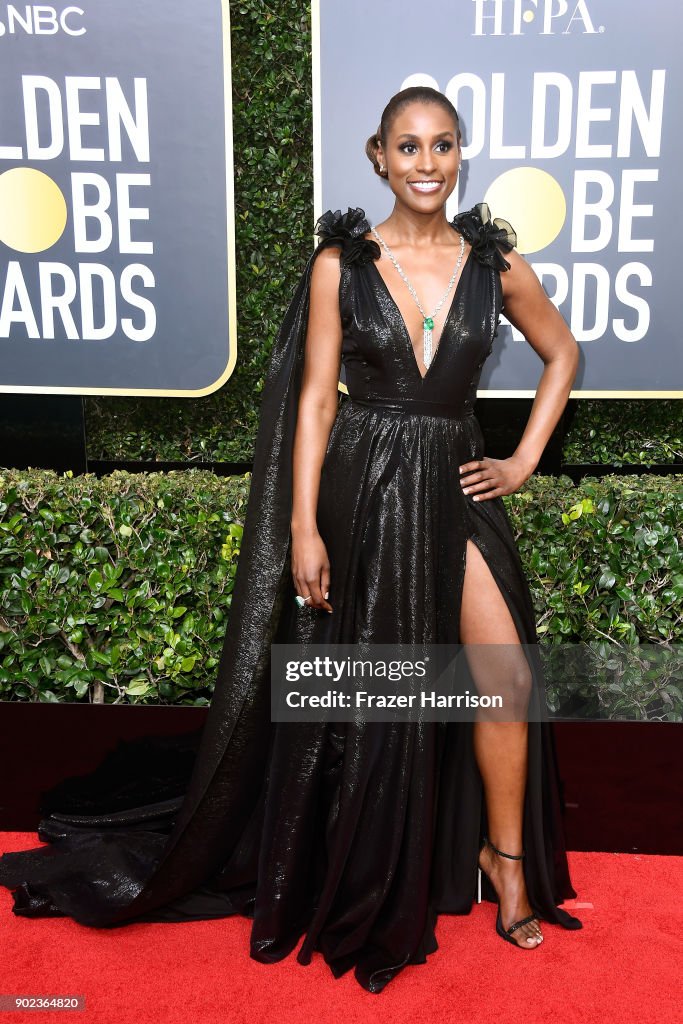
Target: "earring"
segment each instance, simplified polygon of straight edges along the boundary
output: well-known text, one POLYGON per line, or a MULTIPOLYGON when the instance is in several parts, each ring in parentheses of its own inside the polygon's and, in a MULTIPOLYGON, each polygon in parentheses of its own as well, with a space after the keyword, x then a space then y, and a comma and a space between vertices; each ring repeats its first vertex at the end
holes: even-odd
POLYGON ((380 174, 383 174, 385 169, 383 165, 381 163, 379 166, 379 170, 380 174))

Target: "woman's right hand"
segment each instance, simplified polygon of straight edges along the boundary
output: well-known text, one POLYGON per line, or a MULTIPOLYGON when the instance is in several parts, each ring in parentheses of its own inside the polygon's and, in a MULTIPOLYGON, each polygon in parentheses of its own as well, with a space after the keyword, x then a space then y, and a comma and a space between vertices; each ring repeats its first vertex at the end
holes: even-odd
POLYGON ((304 532, 292 530, 291 565, 295 593, 305 598, 310 595, 311 600, 306 601, 306 606, 323 609, 331 613, 333 609, 326 599, 330 583, 330 564, 325 545, 317 530, 304 532))

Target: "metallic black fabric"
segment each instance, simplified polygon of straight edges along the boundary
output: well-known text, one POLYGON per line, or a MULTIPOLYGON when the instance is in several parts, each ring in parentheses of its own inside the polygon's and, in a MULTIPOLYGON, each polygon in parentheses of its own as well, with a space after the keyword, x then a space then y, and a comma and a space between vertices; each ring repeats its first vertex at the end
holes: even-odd
MULTIPOLYGON (((270 718, 270 643, 275 642, 348 642, 457 643, 467 537, 479 546, 510 609, 522 644, 537 642, 531 598, 502 498, 477 502, 462 493, 458 465, 484 455, 483 435, 472 411, 481 369, 492 348, 502 304, 500 248, 510 251, 515 233, 480 205, 453 220, 472 246, 457 284, 432 363, 423 379, 402 317, 374 262, 380 254, 362 210, 324 214, 318 225, 321 243, 306 265, 274 346, 263 396, 249 501, 230 615, 213 698, 191 773, 177 798, 152 800, 142 781, 118 763, 95 811, 92 801, 79 804, 79 782, 64 785, 38 830, 49 847, 0 857, 0 883, 14 890, 14 913, 26 916, 68 915, 87 926, 110 927, 134 921, 172 921, 243 914, 253 917, 250 955, 263 963, 281 960, 306 936, 297 958, 305 965, 319 949, 336 977, 353 968, 361 986, 377 993, 407 964, 423 963, 437 948, 434 927, 438 912, 468 914, 475 897, 478 842, 486 827, 486 812, 469 723, 271 723, 270 718), (293 444, 303 362, 312 266, 318 251, 329 245, 341 247, 340 304, 347 389, 332 429, 321 473, 318 524, 331 561, 330 613, 296 605, 289 561, 293 444)), ((551 724, 529 724, 529 768, 524 814, 525 869, 530 901, 545 920, 573 929, 581 924, 556 904, 576 895, 570 883, 562 829, 558 772, 551 724)), ((530 657, 536 695, 544 693, 541 667, 532 647, 530 657)))

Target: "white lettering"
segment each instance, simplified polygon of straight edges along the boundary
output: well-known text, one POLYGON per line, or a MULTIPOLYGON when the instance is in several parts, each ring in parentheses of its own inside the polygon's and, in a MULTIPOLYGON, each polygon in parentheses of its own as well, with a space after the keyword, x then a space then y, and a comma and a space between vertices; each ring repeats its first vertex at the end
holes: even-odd
POLYGON ((42 6, 33 6, 34 18, 34 31, 36 35, 53 35, 58 33, 59 27, 56 12, 54 8, 40 5, 42 6))
POLYGON ((131 234, 131 220, 149 220, 149 209, 145 207, 131 207, 130 202, 129 187, 137 187, 150 186, 150 174, 117 174, 116 178, 118 221, 119 251, 123 253, 137 253, 152 254, 154 245, 149 241, 132 241, 131 234))
POLYGON ((72 36, 80 36, 86 32, 85 26, 81 26, 80 28, 71 27, 67 22, 67 18, 75 14, 84 17, 84 10, 78 7, 72 6, 64 9, 61 14, 60 19, 60 24, 63 31, 72 36))
POLYGON ((150 162, 150 152, 148 109, 147 82, 144 78, 134 78, 134 114, 126 100, 120 81, 116 78, 106 78, 105 83, 108 133, 109 157, 110 161, 122 161, 122 136, 121 127, 125 126, 127 138, 131 146, 137 162, 150 162))
POLYGON ((462 146, 463 159, 471 159, 483 151, 486 137, 486 85, 480 77, 471 73, 462 73, 452 77, 448 83, 445 93, 459 112, 464 107, 463 111, 465 123, 470 126, 470 137, 467 145, 462 146), (471 100, 469 106, 464 106, 461 101, 461 93, 464 89, 471 94, 471 100))
POLYGON ((496 72, 491 75, 491 118, 490 151, 491 159, 523 159, 526 154, 526 147, 522 145, 505 145, 502 138, 503 128, 505 120, 504 107, 505 83, 505 74, 496 72))
POLYGON ((22 77, 25 116, 26 150, 28 160, 51 160, 59 156, 64 147, 64 131, 62 117, 61 98, 58 85, 53 80, 43 76, 26 75, 22 77), (41 146, 39 125, 41 120, 50 130, 49 141, 41 146), (38 95, 41 91, 45 95, 47 106, 42 119, 38 116, 38 95))
POLYGON ((9 337, 12 324, 21 324, 25 326, 28 338, 39 339, 40 333, 32 308, 28 291, 20 265, 17 261, 10 261, 7 265, 7 271, 0 315, 0 339, 9 337), (14 303, 16 298, 19 302, 19 307, 15 310, 14 303))
POLYGON ((628 279, 632 276, 638 277, 642 286, 649 288, 652 284, 652 274, 650 268, 643 263, 633 262, 621 267, 617 273, 615 281, 615 296, 626 306, 634 309, 640 315, 633 329, 626 328, 624 318, 616 318, 613 322, 613 329, 616 336, 620 341, 633 342, 641 340, 648 332, 650 321, 650 308, 648 303, 640 296, 633 295, 628 289, 628 279))
POLYGON ((53 262, 40 262, 39 269, 42 333, 44 339, 55 339, 54 313, 58 311, 67 338, 77 340, 79 335, 70 307, 77 294, 77 284, 75 275, 72 269, 65 264, 53 262), (55 294, 53 284, 53 277, 60 277, 64 286, 61 294, 55 294))
POLYGON ((122 318, 121 323, 122 329, 127 337, 134 341, 146 341, 153 337, 156 330, 156 311, 154 305, 147 298, 137 295, 132 288, 132 280, 137 277, 141 278, 146 288, 153 289, 155 285, 155 279, 151 269, 141 264, 131 264, 124 269, 120 280, 121 295, 132 307, 140 309, 147 315, 142 328, 136 329, 131 318, 122 318))
POLYGON ((87 148, 83 145, 81 129, 86 126, 100 126, 100 114, 93 111, 87 112, 80 109, 80 92, 86 90, 100 90, 100 78, 92 77, 80 77, 66 76, 65 86, 68 131, 70 152, 72 160, 82 160, 103 162, 105 158, 104 150, 100 148, 87 148))
POLYGON ((81 311, 82 321, 81 325, 82 339, 87 340, 102 340, 110 337, 115 333, 117 324, 116 303, 116 285, 114 275, 108 266, 101 264, 87 264, 81 263, 78 268, 81 297, 81 311), (95 322, 94 281, 100 281, 102 292, 102 301, 101 305, 104 315, 102 324, 98 327, 95 322))
POLYGON ((32 8, 26 5, 24 18, 23 20, 18 10, 12 5, 7 6, 8 28, 11 33, 15 33, 17 24, 28 34, 33 34, 32 8))
POLYGON ((665 77, 666 73, 664 69, 652 70, 649 113, 645 107, 645 103, 636 72, 631 70, 623 70, 622 75, 619 116, 617 157, 627 157, 631 155, 632 145, 631 137, 633 120, 636 120, 645 152, 648 157, 660 157, 661 144, 665 77))
POLYGON ((571 80, 565 75, 557 72, 535 72, 534 77, 532 108, 531 147, 530 155, 532 159, 545 159, 556 158, 567 151, 571 141, 573 92, 571 80), (556 128, 557 136, 554 142, 546 144, 545 137, 546 122, 548 111, 548 91, 551 87, 557 91, 559 109, 556 116, 552 118, 556 128))
POLYGON ((618 252, 652 252, 654 247, 654 239, 633 239, 633 218, 638 217, 653 217, 653 204, 635 204, 634 199, 634 192, 635 184, 639 181, 658 181, 658 169, 634 170, 623 170, 622 179, 618 233, 618 252))
POLYGON ((593 26, 585 0, 578 0, 575 8, 564 30, 564 34, 570 34, 573 22, 578 21, 583 25, 585 34, 594 34, 596 30, 593 26))
POLYGON ((573 266, 571 325, 571 330, 577 341, 594 341, 604 336, 607 330, 609 319, 610 280, 608 270, 598 263, 580 263, 573 266), (595 321, 592 327, 585 324, 585 305, 587 281, 589 277, 594 278, 596 287, 595 312, 595 321))
POLYGON ((612 146, 608 144, 594 144, 589 141, 590 124, 597 121, 609 122, 611 112, 609 107, 595 108, 591 106, 592 98, 592 90, 595 85, 608 85, 616 83, 616 71, 585 71, 580 73, 577 102, 576 147, 576 157, 581 158, 612 157, 612 146))
POLYGON ((614 199, 615 190, 613 181, 608 173, 601 171, 577 171, 574 176, 571 248, 573 252, 598 252, 606 247, 612 235, 612 218, 609 209, 614 199), (586 222, 589 217, 596 218, 599 226, 598 234, 593 238, 586 238, 586 222), (587 193, 589 184, 596 184, 601 190, 599 197, 593 202, 588 202, 587 193))
MULTIPOLYGON (((76 16, 84 17, 83 9, 73 6, 68 7, 59 12, 54 7, 46 5, 25 5, 23 15, 15 5, 7 5, 7 30, 11 34, 18 34, 19 29, 28 35, 56 35, 60 30, 71 36, 80 36, 86 32, 85 26, 77 27, 69 22, 76 16)), ((4 34, 5 28, 0 22, 0 35, 4 34)))
POLYGON ((111 245, 113 234, 111 219, 107 212, 111 203, 111 189, 105 178, 93 173, 75 172, 71 174, 72 196, 72 209, 75 251, 79 253, 103 252, 111 245), (88 220, 95 220, 100 226, 99 234, 95 239, 88 240, 86 224, 88 220), (96 190, 95 202, 86 203, 85 190, 87 185, 96 190))
POLYGON ((493 0, 494 4, 494 12, 491 14, 484 13, 484 7, 488 0, 473 0, 475 7, 475 35, 484 35, 484 22, 493 21, 493 31, 488 34, 495 35, 503 35, 502 28, 503 5, 502 0, 493 0))

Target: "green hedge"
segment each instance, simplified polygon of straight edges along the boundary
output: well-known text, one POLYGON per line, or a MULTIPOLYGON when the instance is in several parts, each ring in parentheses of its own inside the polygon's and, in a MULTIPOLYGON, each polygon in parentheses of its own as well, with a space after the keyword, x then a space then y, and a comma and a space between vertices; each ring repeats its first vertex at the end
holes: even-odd
MULTIPOLYGON (((209 472, 190 470, 165 474, 58 475, 52 471, 0 471, 0 700, 206 705, 210 700, 226 626, 250 477, 220 478, 209 472)), ((505 498, 534 599, 540 637, 544 646, 603 642, 613 645, 682 643, 683 582, 681 476, 588 478, 575 487, 569 479, 533 475, 523 490, 505 498)), ((603 690, 594 680, 578 679, 549 693, 554 708, 578 696, 602 715, 614 710, 636 717, 658 716, 680 721, 683 699, 675 689, 662 693, 657 679, 633 680, 629 692, 614 693, 606 680, 603 690)))
POLYGON ((683 464, 683 401, 671 400, 579 400, 573 421, 565 439, 563 461, 567 464, 586 464, 619 466, 626 465, 654 465, 683 464))
POLYGON ((653 719, 683 721, 683 555, 679 538, 683 537, 683 503, 681 499, 683 476, 674 474, 666 477, 609 475, 599 478, 586 477, 575 488, 568 477, 531 477, 532 486, 505 499, 516 534, 516 539, 533 594, 538 633, 543 647, 557 647, 557 658, 548 657, 546 672, 549 708, 568 717, 653 719))
MULTIPOLYGON (((238 419, 236 411, 236 396, 231 389, 234 377, 215 396, 190 402, 171 399, 147 399, 145 403, 132 403, 131 399, 88 399, 88 419, 89 457, 112 460, 171 461, 214 461, 237 462, 251 460, 257 425, 257 407, 263 376, 255 382, 252 397, 244 403, 238 419)), ((675 400, 579 400, 563 446, 562 459, 565 465, 578 464, 622 466, 629 465, 643 466, 683 464, 683 402, 675 400)))
MULTIPOLYGON (((201 399, 117 397, 89 397, 85 399, 89 458, 94 459, 160 461, 250 461, 257 429, 258 403, 273 339, 311 247, 313 222, 310 21, 308 1, 282 0, 276 5, 257 0, 231 2, 238 327, 238 360, 234 374, 218 392, 201 399)), ((651 464, 683 461, 683 405, 679 401, 579 401, 574 428, 568 437, 564 461, 597 464, 651 464)), ((365 127, 358 137, 365 139, 376 124, 377 111, 365 127)))
POLYGON ((0 469, 0 699, 118 703, 208 704, 229 609, 242 529, 240 518, 248 495, 249 477, 220 478, 209 472, 182 471, 159 474, 130 474, 117 472, 100 479, 90 474, 75 477, 37 469, 26 474, 0 469))

